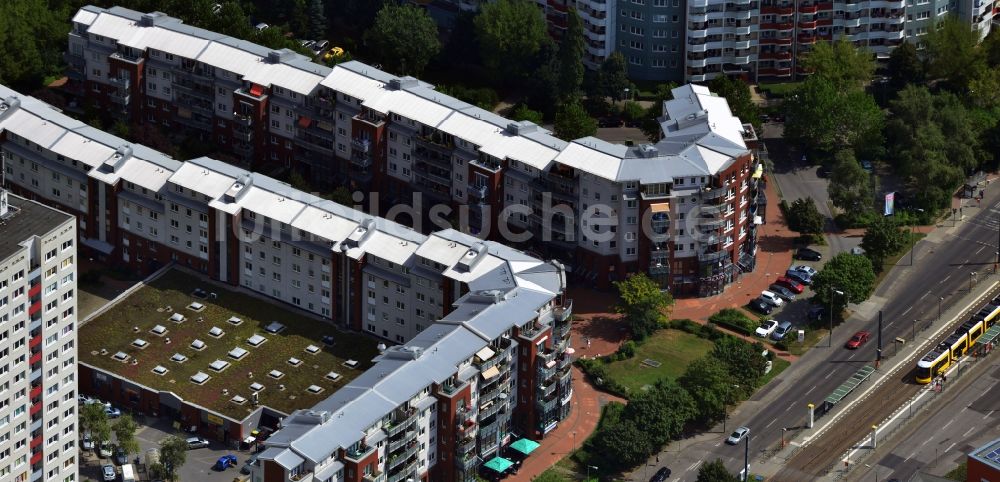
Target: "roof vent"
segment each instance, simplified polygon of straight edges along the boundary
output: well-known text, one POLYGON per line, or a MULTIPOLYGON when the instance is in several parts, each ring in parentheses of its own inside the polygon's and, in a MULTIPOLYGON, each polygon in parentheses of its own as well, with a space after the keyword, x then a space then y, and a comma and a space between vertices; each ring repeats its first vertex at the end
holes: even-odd
POLYGON ((456 268, 461 271, 469 272, 481 261, 487 251, 486 243, 478 242, 470 247, 458 262, 457 261, 456 268))
POLYGON ((295 52, 291 50, 286 48, 286 49, 277 50, 273 50, 268 52, 267 61, 268 63, 275 64, 290 60, 295 56, 295 52))
POLYGON ((253 182, 252 176, 245 174, 237 178, 237 179, 227 191, 223 194, 223 201, 227 203, 233 203, 244 195, 249 189, 253 182))
POLYGON ((101 172, 112 173, 121 168, 124 163, 132 156, 132 148, 126 144, 118 147, 114 153, 106 160, 102 164, 99 169, 101 172))
POLYGON ((405 76, 400 78, 393 78, 389 80, 388 86, 390 90, 400 90, 404 89, 417 87, 419 84, 419 80, 411 76, 405 76))
POLYGON ((509 122, 506 128, 507 132, 513 135, 521 135, 537 131, 538 126, 530 121, 525 120, 523 121, 513 122, 509 122))
POLYGON ((371 218, 367 218, 362 221, 348 237, 344 242, 344 245, 351 247, 358 247, 375 231, 375 220, 371 218))
POLYGON ((658 148, 651 144, 645 144, 638 147, 639 151, 644 158, 654 158, 659 155, 658 148))
POLYGON ((20 106, 20 100, 17 96, 12 96, 5 99, 0 99, 0 120, 1 120, 8 116, 20 106))

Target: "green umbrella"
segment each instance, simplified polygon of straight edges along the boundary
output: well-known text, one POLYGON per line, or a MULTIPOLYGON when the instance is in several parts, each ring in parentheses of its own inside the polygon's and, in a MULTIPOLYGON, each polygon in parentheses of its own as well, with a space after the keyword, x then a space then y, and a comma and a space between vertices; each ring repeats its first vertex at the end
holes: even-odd
POLYGON ((539 443, 529 439, 522 438, 512 443, 510 447, 525 455, 528 455, 532 452, 539 447, 539 443))
POLYGON ((493 470, 499 473, 502 473, 512 466, 513 462, 507 459, 500 457, 494 457, 494 458, 485 463, 484 466, 493 470))

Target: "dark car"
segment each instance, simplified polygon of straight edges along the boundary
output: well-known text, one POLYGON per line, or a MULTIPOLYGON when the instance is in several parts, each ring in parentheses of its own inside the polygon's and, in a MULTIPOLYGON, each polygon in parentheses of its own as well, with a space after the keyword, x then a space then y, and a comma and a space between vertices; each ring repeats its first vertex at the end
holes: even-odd
POLYGON ((116 446, 113 450, 113 459, 115 463, 120 466, 127 464, 127 455, 122 447, 116 446))
POLYGON ((845 344, 845 348, 852 349, 857 349, 870 339, 870 332, 862 330, 854 334, 845 344))
POLYGON ((796 300, 796 294, 786 287, 782 285, 776 283, 769 286, 768 290, 774 293, 778 296, 786 301, 790 302, 796 300))
POLYGON ((821 319, 825 314, 826 310, 827 309, 823 306, 814 305, 816 306, 811 307, 809 311, 807 316, 810 321, 817 321, 821 319))
POLYGON ((825 166, 822 166, 818 168, 817 173, 817 177, 822 178, 828 178, 831 174, 831 169, 825 166))
POLYGON ((658 470, 650 480, 650 482, 665 482, 671 475, 671 471, 668 467, 663 467, 658 470))
POLYGON ((811 285, 812 281, 812 277, 807 273, 801 271, 793 270, 788 270, 785 274, 786 277, 798 282, 804 285, 811 285))
POLYGON ((819 252, 809 248, 801 248, 796 251, 795 256, 796 259, 808 261, 819 261, 822 259, 822 255, 819 252))
POLYGON ((765 315, 770 314, 773 310, 773 306, 769 303, 765 301, 760 298, 754 298, 748 305, 749 309, 765 315))
POLYGON ((598 126, 604 128, 620 127, 624 125, 623 119, 618 118, 610 117, 598 118, 598 126))

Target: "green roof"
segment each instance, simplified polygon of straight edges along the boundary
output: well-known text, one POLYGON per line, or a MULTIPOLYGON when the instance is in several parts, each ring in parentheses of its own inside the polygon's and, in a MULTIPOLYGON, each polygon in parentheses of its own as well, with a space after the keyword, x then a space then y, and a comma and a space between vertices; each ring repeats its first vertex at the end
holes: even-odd
POLYGON ((493 470, 499 473, 503 473, 504 472, 513 465, 513 462, 507 459, 500 457, 494 457, 494 458, 485 463, 484 466, 493 470))
POLYGON ((511 448, 526 455, 530 454, 532 452, 539 447, 539 443, 529 439, 522 438, 514 442, 510 446, 511 448))
POLYGON ((1000 335, 1000 325, 995 325, 990 328, 981 336, 980 336, 976 342, 976 345, 985 345, 994 342, 1000 335))

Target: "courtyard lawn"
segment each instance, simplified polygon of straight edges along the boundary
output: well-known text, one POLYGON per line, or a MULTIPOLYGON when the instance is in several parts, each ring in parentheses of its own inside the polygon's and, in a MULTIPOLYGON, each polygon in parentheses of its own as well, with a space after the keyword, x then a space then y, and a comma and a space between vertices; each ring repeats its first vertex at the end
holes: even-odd
POLYGON ((607 365, 608 376, 627 387, 631 393, 641 390, 643 386, 655 384, 658 379, 665 377, 675 379, 683 374, 689 364, 708 353, 714 346, 712 341, 676 329, 663 329, 658 331, 637 348, 635 356, 627 360, 614 362, 607 365), (646 358, 660 363, 655 368, 642 363, 646 358))
POLYGON ((265 386, 258 394, 260 404, 285 413, 315 405, 367 369, 377 352, 377 340, 360 334, 340 332, 328 323, 309 317, 287 306, 228 289, 186 272, 173 270, 120 301, 98 317, 83 324, 79 329, 80 357, 83 362, 155 389, 173 392, 185 400, 241 421, 252 411, 250 385, 255 382, 265 386), (218 296, 214 299, 199 299, 191 296, 195 287, 218 296), (278 334, 267 333, 265 329, 274 320, 287 327, 278 334), (212 377, 199 386, 189 379, 199 371, 212 377), (227 354, 237 346, 248 353, 237 361, 227 354), (246 341, 254 335, 262 335, 267 341, 255 347, 246 341), (217 360, 228 362, 228 367, 218 372, 208 366, 217 360), (324 335, 334 336, 334 345, 328 348, 320 341, 324 335), (170 321, 170 315, 177 313, 187 318, 181 324, 170 321), (186 307, 193 302, 203 303, 204 309, 197 312, 186 307), (124 362, 113 359, 117 352, 125 352, 130 358, 124 362), (159 324, 168 331, 160 336, 150 332, 159 324), (177 352, 187 358, 181 364, 170 359, 177 352), (143 349, 132 344, 136 338, 149 342, 143 349), (285 374, 279 380, 268 376, 273 369, 285 374), (331 370, 341 376, 335 382, 325 377, 331 370), (191 346, 194 340, 202 341, 205 347, 198 351, 191 346), (158 365, 170 370, 162 375, 152 373, 158 365), (237 404, 229 400, 238 395, 246 399, 245 403, 237 404), (217 337, 209 334, 214 326, 225 332, 217 337), (321 387, 320 394, 306 391, 312 384, 321 387), (353 369, 343 365, 348 359, 359 362, 353 369), (243 320, 238 326, 227 321, 234 316, 243 320), (291 357, 302 361, 297 367, 287 362, 291 357), (310 345, 320 348, 315 354, 305 351, 310 345))

